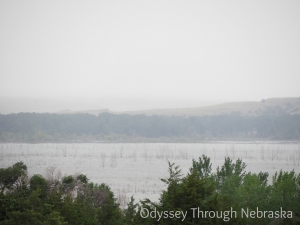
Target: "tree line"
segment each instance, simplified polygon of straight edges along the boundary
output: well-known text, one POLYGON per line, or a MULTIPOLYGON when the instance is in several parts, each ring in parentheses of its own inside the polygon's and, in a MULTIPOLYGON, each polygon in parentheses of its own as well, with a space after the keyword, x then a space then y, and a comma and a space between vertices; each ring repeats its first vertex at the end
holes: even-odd
POLYGON ((246 164, 239 159, 233 162, 229 157, 225 158, 224 164, 212 173, 212 165, 209 157, 204 155, 197 160, 192 160, 192 165, 187 175, 183 176, 179 167, 169 162, 169 177, 160 180, 168 185, 161 194, 158 202, 153 202, 148 199, 135 203, 133 196, 125 209, 120 208, 113 193, 107 185, 90 183, 88 177, 82 174, 61 176, 60 174, 55 174, 53 169, 49 168, 44 178, 40 173, 29 177, 27 173, 27 167, 24 163, 19 162, 7 168, 0 168, 0 224, 6 224, 65 225, 69 224, 76 225, 84 224, 89 225, 115 225, 119 224, 130 225, 149 225, 158 224, 162 225, 193 224, 254 224, 258 225, 273 224, 300 224, 300 175, 293 172, 279 171, 272 178, 271 185, 268 181, 270 175, 265 172, 255 173, 245 172, 246 164), (244 214, 240 212, 244 209, 244 214))
POLYGON ((285 139, 300 139, 300 115, 266 115, 254 117, 246 116, 242 116, 237 114, 194 117, 170 116, 164 116, 154 115, 152 116, 102 113, 97 116, 88 114, 70 114, 64 115, 44 113, 20 113, 16 114, 0 115, 0 141, 70 141, 78 139, 83 140, 133 140, 138 137, 151 139, 179 137, 200 139, 215 138, 262 138, 285 139))

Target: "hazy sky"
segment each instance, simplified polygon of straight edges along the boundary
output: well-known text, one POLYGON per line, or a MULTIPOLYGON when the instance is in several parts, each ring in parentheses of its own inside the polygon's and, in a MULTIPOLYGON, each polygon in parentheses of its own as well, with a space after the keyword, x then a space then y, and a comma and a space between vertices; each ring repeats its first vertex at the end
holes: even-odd
POLYGON ((64 1, 0 0, 0 97, 77 98, 105 98, 190 99, 200 99, 204 101, 222 101, 257 100, 274 97, 300 97, 300 0, 284 0, 280 1, 272 0, 230 1, 216 0, 198 1, 186 0, 135 0, 80 1, 76 0, 64 1))

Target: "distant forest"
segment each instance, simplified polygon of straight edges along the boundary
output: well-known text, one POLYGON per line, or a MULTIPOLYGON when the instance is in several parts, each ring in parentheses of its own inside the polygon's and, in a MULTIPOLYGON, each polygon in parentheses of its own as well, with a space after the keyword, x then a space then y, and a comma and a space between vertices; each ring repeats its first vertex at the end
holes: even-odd
POLYGON ((300 139, 300 115, 266 115, 254 117, 237 115, 224 115, 193 117, 171 116, 164 116, 152 115, 154 116, 102 113, 97 116, 88 114, 61 114, 39 113, 19 113, 4 115, 0 114, 0 141, 9 142, 49 142, 72 141, 152 141, 164 141, 168 140, 187 141, 214 140, 244 138, 262 138, 288 140, 295 139, 300 139))

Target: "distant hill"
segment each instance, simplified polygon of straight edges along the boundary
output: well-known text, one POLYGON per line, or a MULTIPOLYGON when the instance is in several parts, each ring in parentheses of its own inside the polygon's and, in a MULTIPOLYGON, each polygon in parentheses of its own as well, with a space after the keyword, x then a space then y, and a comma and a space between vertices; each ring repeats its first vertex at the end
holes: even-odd
POLYGON ((68 110, 63 110, 56 113, 59 114, 75 114, 80 113, 78 114, 83 114, 87 113, 88 114, 97 115, 104 112, 110 113, 114 113, 112 112, 107 109, 92 110, 88 110, 74 111, 70 110, 66 109, 68 110))
MULTIPOLYGON (((114 112, 109 113, 120 114, 139 115, 137 114, 150 115, 181 116, 188 117, 193 116, 216 115, 237 115, 250 116, 273 115, 282 115, 287 114, 291 115, 296 114, 300 114, 300 97, 295 98, 276 98, 264 99, 259 102, 252 101, 242 102, 237 102, 227 103, 209 106, 203 107, 188 108, 166 109, 162 109, 144 110, 136 111, 114 112)), ((74 111, 60 111, 59 113, 63 114, 76 113, 87 113, 91 114, 96 115, 103 112, 109 112, 106 108, 105 110, 96 110, 74 111)))

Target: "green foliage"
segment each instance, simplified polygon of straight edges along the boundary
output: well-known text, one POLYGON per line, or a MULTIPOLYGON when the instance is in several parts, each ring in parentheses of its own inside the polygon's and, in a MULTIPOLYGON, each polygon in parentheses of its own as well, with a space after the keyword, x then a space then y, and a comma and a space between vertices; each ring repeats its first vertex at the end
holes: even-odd
POLYGON ((83 184, 87 184, 88 183, 88 179, 86 175, 81 174, 77 176, 77 180, 80 180, 83 184))
MULTIPOLYGON (((270 187, 265 183, 261 182, 260 177, 256 174, 247 173, 244 178, 243 183, 236 188, 234 193, 227 198, 230 199, 232 204, 234 204, 236 209, 247 209, 255 211, 258 208, 263 211, 266 210, 266 211, 270 210, 268 199, 270 194, 270 187)), ((270 220, 267 218, 263 218, 255 219, 251 218, 247 220, 246 217, 244 223, 247 224, 266 224, 270 220)))
POLYGON ((165 225, 170 224, 251 224, 299 224, 300 203, 299 199, 300 189, 300 175, 296 175, 293 171, 289 173, 281 171, 273 177, 273 184, 268 186, 268 173, 262 172, 255 174, 245 172, 246 164, 240 159, 233 162, 229 157, 225 158, 224 164, 219 168, 218 166, 216 174, 211 173, 211 167, 210 158, 203 156, 197 161, 193 159, 189 174, 184 177, 180 176, 180 168, 169 162, 169 178, 161 180, 168 185, 166 190, 162 194, 159 203, 154 203, 149 200, 142 201, 135 218, 134 217, 135 224, 161 224, 165 225), (256 217, 254 218, 241 217, 241 209, 253 211, 275 211, 280 210, 280 206, 284 211, 292 211, 294 216, 293 219, 284 219, 268 218, 268 216, 261 218, 256 217), (158 222, 156 218, 143 218, 138 214, 145 208, 149 210, 166 211, 180 211, 187 212, 186 220, 172 218, 162 219, 158 222), (192 209, 198 208, 202 211, 220 211, 224 212, 231 209, 237 212, 237 216, 225 221, 221 218, 194 218, 192 209))
POLYGON ((300 174, 296 175, 297 174, 293 171, 289 172, 283 172, 281 169, 279 173, 278 174, 277 171, 273 177, 273 181, 271 189, 272 190, 271 194, 271 198, 270 201, 273 209, 279 208, 277 207, 280 206, 284 209, 289 209, 300 212, 300 185, 299 187, 300 179, 300 174))
MULTIPOLYGON (((67 224, 62 217, 58 211, 53 210, 53 206, 46 203, 40 198, 40 191, 36 190, 26 197, 17 198, 13 198, 15 195, 10 195, 11 200, 15 203, 13 207, 6 211, 6 215, 2 215, 2 220, 0 224, 29 224, 27 225, 36 224, 45 224, 62 225, 67 224)), ((2 209, 9 205, 1 205, 1 209, 2 209)))
POLYGON ((11 167, 6 168, 0 168, 0 183, 1 192, 2 194, 5 189, 11 190, 10 189, 14 188, 19 189, 22 184, 22 179, 27 173, 27 169, 26 165, 22 162, 18 162, 11 167))
POLYGON ((179 166, 175 166, 175 164, 173 163, 171 164, 168 160, 169 168, 169 178, 167 179, 162 179, 160 180, 169 185, 176 184, 180 181, 180 177, 182 176, 181 173, 181 169, 180 171, 179 166))
POLYGON ((46 179, 39 174, 34 175, 32 178, 31 178, 29 182, 30 186, 30 190, 33 191, 39 190, 41 194, 42 197, 46 197, 48 188, 47 186, 47 182, 46 179))
POLYGON ((216 179, 217 184, 217 188, 220 189, 227 187, 227 189, 233 188, 239 186, 242 182, 246 172, 243 170, 246 168, 246 164, 241 161, 243 160, 238 159, 237 158, 236 163, 232 163, 232 160, 228 157, 226 157, 225 160, 224 165, 220 168, 222 169, 217 168, 216 179), (230 187, 227 186, 230 185, 230 187))
POLYGON ((27 174, 27 167, 21 162, 0 170, 2 192, 0 194, 0 224, 28 224, 65 225, 69 224, 76 225, 94 225, 98 224, 109 225, 144 225, 211 224, 255 224, 259 225, 270 224, 299 224, 300 218, 300 175, 293 171, 289 172, 280 171, 273 176, 272 184, 268 184, 268 173, 262 172, 257 174, 245 172, 246 164, 239 159, 233 162, 229 157, 225 158, 224 164, 215 173, 211 172, 210 158, 204 155, 197 160, 193 160, 188 174, 183 176, 179 167, 169 161, 169 178, 161 179, 167 186, 160 196, 159 202, 155 203, 147 199, 135 204, 133 196, 126 209, 122 211, 117 203, 113 193, 107 185, 90 183, 85 175, 71 176, 66 176, 59 180, 47 179, 37 174, 28 179, 27 174), (242 218, 239 213, 242 208, 250 210, 271 211, 284 210, 293 212, 293 219, 251 218, 242 218), (230 210, 237 211, 238 215, 226 221, 222 218, 196 217, 192 209, 197 213, 198 208, 202 211, 226 212, 230 210), (177 211, 186 212, 185 218, 158 218, 144 217, 145 210, 164 212, 177 211))
POLYGON ((138 209, 138 205, 137 202, 135 205, 133 196, 131 196, 131 199, 129 203, 128 201, 127 208, 123 211, 124 215, 124 224, 129 225, 139 224, 138 223, 137 217, 138 218, 137 213, 138 209))
POLYGON ((88 182, 88 178, 84 175, 72 176, 66 176, 59 180, 47 180, 39 174, 34 175, 29 179, 27 176, 26 166, 22 163, 18 163, 5 169, 1 169, 1 183, 3 191, 0 194, 0 224, 10 224, 61 225, 70 224, 74 225, 117 224, 123 224, 124 220, 123 214, 119 207, 113 194, 108 186, 104 184, 99 185, 88 182), (27 184, 24 180, 29 180, 27 184))
POLYGON ((211 180, 206 177, 199 176, 199 172, 195 169, 191 169, 189 174, 185 177, 180 179, 180 171, 178 167, 173 164, 169 163, 169 179, 162 179, 168 186, 167 190, 163 192, 160 201, 159 205, 155 206, 161 211, 183 211, 188 213, 184 221, 180 220, 182 219, 170 218, 165 219, 159 224, 200 224, 198 223, 207 224, 217 224, 215 219, 207 218, 194 218, 192 212, 191 208, 199 207, 203 210, 213 210, 215 211, 220 209, 219 198, 217 193, 215 190, 215 185, 211 180))
POLYGON ((194 169, 197 172, 201 179, 202 178, 207 178, 211 173, 211 168, 212 164, 210 162, 210 158, 204 155, 202 155, 202 159, 200 156, 198 163, 197 161, 193 159, 192 162, 192 168, 190 170, 191 173, 194 169))

